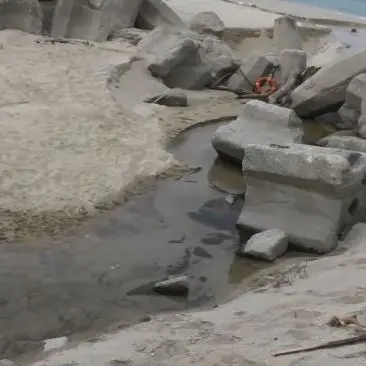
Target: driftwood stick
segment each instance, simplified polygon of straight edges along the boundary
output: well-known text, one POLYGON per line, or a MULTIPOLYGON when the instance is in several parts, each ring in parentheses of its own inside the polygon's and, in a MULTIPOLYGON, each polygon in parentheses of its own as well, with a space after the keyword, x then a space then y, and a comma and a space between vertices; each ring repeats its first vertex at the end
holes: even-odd
POLYGON ((351 345, 363 342, 366 342, 366 333, 363 333, 363 334, 338 340, 332 341, 331 341, 313 346, 283 351, 272 354, 275 357, 283 355, 295 354, 297 353, 308 352, 323 349, 339 347, 347 345, 351 345))

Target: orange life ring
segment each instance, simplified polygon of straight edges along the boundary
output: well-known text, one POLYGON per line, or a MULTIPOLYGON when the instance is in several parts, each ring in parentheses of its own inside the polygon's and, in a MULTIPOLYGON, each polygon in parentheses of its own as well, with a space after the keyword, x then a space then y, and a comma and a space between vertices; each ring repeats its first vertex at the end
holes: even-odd
POLYGON ((258 78, 255 84, 255 88, 257 93, 262 94, 271 94, 278 90, 278 86, 276 81, 270 76, 264 76, 266 77, 262 77, 258 78), (264 90, 264 87, 266 84, 269 85, 270 89, 264 90))

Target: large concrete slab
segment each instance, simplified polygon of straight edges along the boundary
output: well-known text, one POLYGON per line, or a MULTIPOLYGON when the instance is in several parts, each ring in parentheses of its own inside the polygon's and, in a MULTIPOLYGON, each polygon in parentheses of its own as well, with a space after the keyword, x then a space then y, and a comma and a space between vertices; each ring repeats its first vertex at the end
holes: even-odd
POLYGON ((246 197, 242 212, 238 220, 238 227, 240 231, 252 230, 261 231, 274 228, 282 230, 288 235, 290 242, 302 250, 323 253, 327 252, 335 248, 340 233, 348 229, 355 223, 364 219, 366 208, 366 189, 365 185, 366 163, 366 154, 357 152, 294 144, 290 144, 286 146, 266 145, 249 145, 245 147, 245 156, 243 162, 243 172, 247 185, 246 197))
POLYGON ((307 80, 293 91, 291 95, 292 99, 292 107, 300 117, 308 117, 314 115, 318 115, 340 106, 345 101, 346 95, 346 90, 349 84, 354 77, 366 71, 366 49, 365 49, 341 60, 324 66, 313 76, 307 80))
POLYGON ((302 137, 302 122, 292 110, 274 105, 272 105, 259 101, 249 101, 242 109, 237 119, 224 126, 219 127, 216 131, 212 140, 212 144, 218 154, 235 162, 241 164, 245 153, 245 147, 248 143, 269 144, 284 144, 296 141, 300 141, 302 137))
POLYGON ((133 26, 137 16, 142 0, 128 1, 130 0, 113 0, 93 1, 89 0, 85 1, 81 0, 59 0, 55 9, 53 18, 51 35, 54 37, 66 37, 96 41, 102 41, 106 40, 111 31, 116 28, 127 28, 133 26))
POLYGON ((40 34, 42 31, 43 14, 41 6, 38 0, 6 0, 0 2, 0 30, 7 29, 16 29, 21 30, 25 32, 36 34, 40 34))

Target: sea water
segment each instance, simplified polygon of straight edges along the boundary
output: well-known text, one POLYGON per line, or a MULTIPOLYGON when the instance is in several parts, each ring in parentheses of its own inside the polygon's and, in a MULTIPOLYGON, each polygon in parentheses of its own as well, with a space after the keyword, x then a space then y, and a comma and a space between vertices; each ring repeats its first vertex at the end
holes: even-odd
POLYGON ((339 12, 351 14, 356 15, 360 17, 366 17, 366 0, 295 0, 302 3, 306 5, 316 6, 322 8, 330 10, 334 10, 339 12))

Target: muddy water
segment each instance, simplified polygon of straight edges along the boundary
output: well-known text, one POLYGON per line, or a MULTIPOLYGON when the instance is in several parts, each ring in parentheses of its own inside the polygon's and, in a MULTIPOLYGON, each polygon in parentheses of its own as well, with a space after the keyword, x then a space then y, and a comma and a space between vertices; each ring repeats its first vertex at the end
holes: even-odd
POLYGON ((199 305, 211 306, 226 299, 235 290, 242 279, 267 265, 263 263, 235 258, 238 241, 235 224, 242 205, 241 199, 237 199, 233 204, 226 202, 226 194, 219 190, 240 193, 244 188, 239 169, 218 161, 210 143, 211 134, 218 126, 213 125, 191 130, 172 151, 181 159, 202 169, 177 181, 162 182, 155 191, 92 221, 75 236, 65 237, 61 240, 0 246, 0 358, 15 355, 36 347, 41 339, 83 332, 89 333, 114 329, 116 321, 122 327, 139 320, 144 315, 159 311, 180 310, 199 305), (151 284, 167 275, 187 274, 191 278, 192 286, 188 299, 182 300, 155 295, 151 290, 151 284), (221 188, 220 190, 211 189, 210 185, 221 188))

